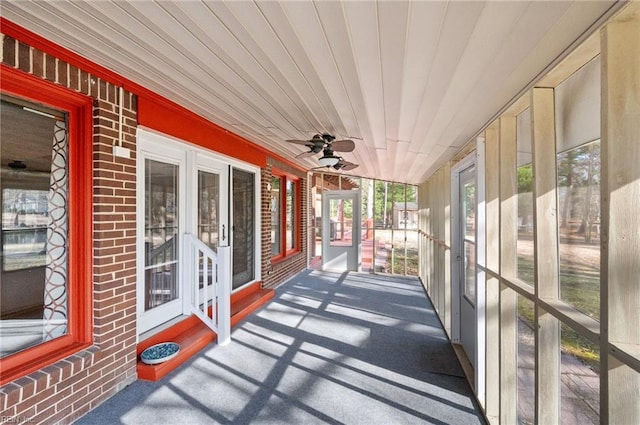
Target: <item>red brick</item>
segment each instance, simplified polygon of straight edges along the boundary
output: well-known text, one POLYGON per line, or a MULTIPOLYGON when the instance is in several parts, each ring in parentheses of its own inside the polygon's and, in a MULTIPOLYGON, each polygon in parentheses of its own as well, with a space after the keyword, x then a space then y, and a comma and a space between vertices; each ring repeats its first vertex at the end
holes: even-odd
POLYGON ((45 56, 43 52, 39 50, 34 49, 32 52, 32 71, 34 75, 40 77, 44 77, 44 64, 45 56))
POLYGON ((17 41, 13 38, 8 36, 4 36, 3 45, 3 63, 9 66, 14 67, 16 66, 16 51, 17 41))
POLYGON ((57 77, 59 84, 66 87, 68 83, 68 65, 67 63, 62 61, 58 61, 57 66, 57 77))
POLYGON ((31 60, 30 47, 22 42, 18 42, 18 62, 17 64, 19 69, 25 72, 31 72, 31 60))

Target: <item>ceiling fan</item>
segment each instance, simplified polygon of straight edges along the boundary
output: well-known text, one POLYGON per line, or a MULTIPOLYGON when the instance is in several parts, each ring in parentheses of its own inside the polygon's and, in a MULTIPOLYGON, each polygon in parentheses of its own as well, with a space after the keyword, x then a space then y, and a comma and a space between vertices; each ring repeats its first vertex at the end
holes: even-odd
POLYGON ((351 140, 348 139, 335 141, 335 137, 327 133, 322 134, 316 134, 309 140, 286 140, 286 142, 298 144, 306 146, 309 150, 296 156, 296 158, 304 158, 319 153, 328 148, 332 151, 341 152, 352 152, 355 148, 355 143, 351 140))
POLYGON ((314 135, 312 139, 308 140, 286 140, 286 142, 305 145, 310 150, 297 155, 296 158, 302 158, 314 155, 322 152, 323 154, 318 160, 321 166, 313 169, 330 168, 337 170, 343 170, 347 171, 355 168, 359 165, 344 160, 343 158, 335 154, 335 152, 352 152, 355 148, 355 143, 348 139, 335 141, 335 137, 327 133, 314 135))

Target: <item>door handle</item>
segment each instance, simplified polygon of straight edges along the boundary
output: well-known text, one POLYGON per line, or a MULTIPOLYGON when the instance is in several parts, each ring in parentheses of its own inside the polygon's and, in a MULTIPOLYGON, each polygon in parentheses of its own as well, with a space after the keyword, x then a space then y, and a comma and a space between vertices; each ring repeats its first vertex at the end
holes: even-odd
POLYGON ((222 241, 225 241, 226 238, 225 233, 225 226, 223 223, 222 228, 222 241))

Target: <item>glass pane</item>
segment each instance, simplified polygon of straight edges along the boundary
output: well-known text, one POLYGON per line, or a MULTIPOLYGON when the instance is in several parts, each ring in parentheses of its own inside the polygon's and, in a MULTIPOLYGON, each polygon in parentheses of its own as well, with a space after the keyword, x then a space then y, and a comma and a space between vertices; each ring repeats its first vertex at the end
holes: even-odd
POLYGON ((287 180, 286 185, 286 249, 288 250, 292 249, 296 247, 295 232, 296 194, 296 190, 295 183, 287 180))
POLYGON ((330 202, 330 246, 352 246, 353 242, 352 237, 353 203, 352 199, 331 199, 330 202))
POLYGON ((464 251, 465 255, 464 260, 464 295, 468 298, 471 303, 475 305, 476 279, 476 262, 475 253, 476 251, 474 243, 464 240, 464 251))
POLYGON ((145 190, 145 236, 146 252, 145 265, 149 266, 174 261, 177 256, 177 244, 176 237, 178 229, 177 202, 178 166, 146 159, 145 190))
POLYGON ((67 207, 68 191, 68 153, 67 120, 62 112, 46 110, 37 105, 30 105, 28 109, 3 96, 1 101, 0 132, 2 139, 0 146, 0 160, 2 175, 0 182, 0 200, 2 215, 0 234, 1 247, 0 306, 0 317, 2 332, 0 343, 0 356, 6 356, 67 334, 67 231, 69 219, 67 207), (46 115, 35 113, 30 110, 43 111, 46 115))
POLYGON ((600 141, 595 141, 557 155, 558 179, 559 236, 560 240, 559 252, 560 262, 560 295, 563 300, 596 320, 600 320, 600 149, 600 141))
POLYGON ((145 306, 147 310, 178 298, 178 285, 176 272, 178 257, 178 166, 148 159, 145 162, 145 293, 145 306))
POLYGON ((476 213, 475 192, 475 183, 472 181, 463 183, 463 203, 464 225, 464 237, 471 241, 475 240, 475 217, 476 213))
POLYGON ((271 248, 272 257, 282 252, 281 243, 281 233, 280 220, 281 207, 280 178, 274 176, 271 181, 271 248))
POLYGON ((561 423, 574 423, 584 425, 596 425, 600 423, 600 402, 599 349, 597 345, 591 342, 566 325, 562 325, 561 330, 562 347, 561 360, 561 423))
POLYGON ((472 304, 475 304, 476 282, 476 251, 475 242, 476 220, 475 167, 472 167, 460 173, 462 221, 461 225, 462 241, 464 257, 463 265, 464 287, 464 294, 472 304))
POLYGON ((171 263, 145 269, 145 310, 147 311, 177 298, 178 291, 177 282, 177 263, 171 263))
POLYGON ((522 296, 517 296, 518 310, 518 322, 517 324, 518 336, 517 382, 518 424, 525 425, 531 425, 535 423, 535 348, 534 321, 534 306, 533 302, 522 296))
POLYGON ((234 168, 233 173, 233 191, 232 189, 233 217, 233 288, 237 288, 251 281, 255 278, 254 266, 255 240, 255 192, 254 175, 255 174, 234 168))
POLYGON ((518 187, 518 227, 517 250, 517 277, 527 283, 534 285, 534 249, 533 226, 533 175, 531 163, 518 167, 517 171, 518 187))
POLYGON ((213 250, 216 251, 218 246, 219 208, 219 196, 220 190, 219 175, 207 172, 199 171, 198 174, 198 235, 201 240, 213 250))

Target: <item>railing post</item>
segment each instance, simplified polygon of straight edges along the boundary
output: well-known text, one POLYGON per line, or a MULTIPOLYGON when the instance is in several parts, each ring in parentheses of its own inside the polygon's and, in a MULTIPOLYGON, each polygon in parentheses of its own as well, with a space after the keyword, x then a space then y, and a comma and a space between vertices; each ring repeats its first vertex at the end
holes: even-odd
POLYGON ((230 301, 232 284, 231 269, 231 247, 225 246, 223 247, 218 247, 217 255, 218 265, 218 281, 219 287, 217 304, 218 302, 218 345, 225 345, 230 342, 231 324, 231 314, 230 301))

